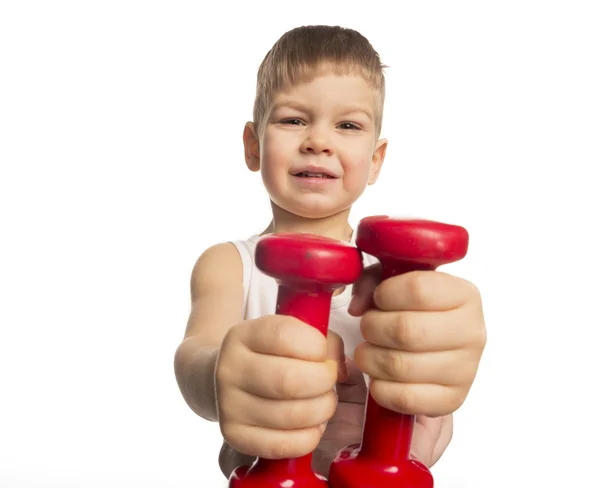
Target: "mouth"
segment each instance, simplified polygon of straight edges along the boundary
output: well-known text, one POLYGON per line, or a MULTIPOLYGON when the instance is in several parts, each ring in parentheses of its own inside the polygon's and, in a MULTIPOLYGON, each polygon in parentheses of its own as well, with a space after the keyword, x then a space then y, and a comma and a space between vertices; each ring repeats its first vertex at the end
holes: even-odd
POLYGON ((302 171, 300 172, 294 173, 293 176, 301 178, 314 178, 331 179, 335 179, 336 177, 330 174, 323 172, 316 172, 302 171))

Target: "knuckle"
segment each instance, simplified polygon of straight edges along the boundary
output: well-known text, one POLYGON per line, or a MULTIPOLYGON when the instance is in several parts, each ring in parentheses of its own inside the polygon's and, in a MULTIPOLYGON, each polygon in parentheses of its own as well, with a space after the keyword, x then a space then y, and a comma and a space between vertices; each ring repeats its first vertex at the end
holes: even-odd
POLYGON ((332 330, 328 330, 327 333, 327 339, 337 344, 343 344, 343 340, 339 334, 332 330))
POLYGON ((249 329, 251 329, 251 324, 247 322, 241 322, 230 327, 223 339, 221 346, 221 350, 227 351, 233 348, 234 349, 245 343, 245 340, 244 340, 248 333, 249 329))
POLYGON ((397 351, 391 350, 387 351, 382 365, 386 374, 396 380, 407 380, 410 376, 410 362, 407 357, 407 356, 397 351))
POLYGON ((221 433, 224 441, 231 446, 235 448, 235 446, 239 445, 239 427, 235 423, 224 421, 220 421, 219 424, 221 433))
POLYGON ((318 419, 320 423, 324 421, 329 420, 334 415, 337 408, 338 398, 334 390, 330 390, 325 396, 325 406, 322 410, 323 414, 322 418, 318 419))
POLYGON ((274 371, 274 375, 272 385, 273 392, 276 398, 285 399, 293 398, 296 390, 295 386, 296 382, 289 368, 281 367, 274 371))
POLYGON ((230 425, 235 424, 243 420, 244 413, 242 413, 244 410, 240 408, 240 399, 236 392, 231 389, 227 389, 218 393, 216 399, 219 422, 225 425, 230 425))
POLYGON ((228 332, 224 338, 219 352, 217 358, 215 366, 215 378, 219 381, 223 381, 228 382, 232 381, 236 374, 240 369, 240 357, 244 347, 242 343, 238 332, 239 328, 238 326, 233 326, 228 332), (234 363, 236 367, 232 367, 234 363))
POLYGON ((470 294, 476 301, 481 302, 481 293, 479 289, 475 284, 468 280, 461 278, 470 294))
POLYGON ((391 410, 399 413, 412 414, 416 412, 417 400, 415 394, 408 386, 409 385, 398 384, 392 389, 388 388, 386 384, 374 379, 371 383, 371 392, 376 402, 385 407, 391 410))
POLYGON ((464 403, 466 399, 466 392, 462 389, 454 389, 453 393, 451 393, 451 398, 450 402, 451 407, 447 414, 449 414, 459 409, 464 403))
POLYGON ((330 349, 334 351, 343 350, 344 346, 344 342, 340 335, 335 332, 331 330, 328 330, 327 335, 327 342, 330 349))
POLYGON ((281 315, 274 315, 270 322, 268 332, 270 339, 270 341, 274 350, 280 351, 285 349, 288 342, 289 332, 289 323, 286 316, 281 315))
POLYGON ((403 385, 393 393, 390 398, 391 405, 393 410, 413 414, 418 410, 418 399, 413 389, 412 389, 407 385, 403 385))
POLYGON ((294 402, 289 402, 282 405, 279 410, 278 421, 279 426, 282 428, 292 429, 297 428, 302 425, 306 416, 306 412, 299 408, 298 404, 294 402))
POLYGON ((417 306, 423 306, 428 302, 430 285, 429 287, 429 272, 415 272, 410 274, 407 284, 407 292, 412 302, 417 306))
POLYGON ((273 459, 282 459, 299 457, 310 452, 315 449, 318 443, 316 436, 308 434, 306 431, 301 431, 297 432, 289 432, 282 436, 278 436, 272 440, 266 448, 266 457, 273 459))
MULTIPOLYGON (((322 395, 334 388, 338 378, 337 371, 330 368, 323 364, 317 366, 322 373, 311 375, 310 379, 311 389, 314 389, 314 395, 322 395)), ((308 376, 305 376, 303 381, 307 381, 308 376)), ((308 387, 305 384, 305 389, 308 387)))
POLYGON ((361 335, 365 340, 369 340, 371 337, 371 333, 373 321, 372 319, 374 314, 373 310, 367 310, 363 315, 360 320, 359 325, 361 335))
POLYGON ((337 398, 334 392, 331 391, 320 397, 311 400, 303 401, 296 401, 288 402, 280 407, 277 417, 277 423, 280 428, 285 429, 295 429, 315 427, 332 417, 336 409, 337 398))
POLYGON ((487 332, 484 320, 479 316, 472 314, 467 314, 463 319, 461 324, 462 330, 466 330, 466 335, 464 345, 468 347, 474 347, 479 350, 483 350, 487 342, 487 332))
POLYGON ((419 326, 414 319, 412 314, 405 312, 397 312, 396 315, 393 327, 392 336, 393 340, 401 347, 407 347, 413 344, 421 344, 427 341, 427 331, 426 327, 419 326))
POLYGON ((290 451, 293 446, 291 443, 291 439, 280 439, 269 444, 266 448, 267 453, 266 453, 265 457, 272 459, 282 459, 290 457, 290 451))
POLYGON ((301 444, 290 437, 291 438, 282 438, 272 444, 271 449, 271 455, 273 459, 280 459, 297 457, 294 452, 301 447, 301 444))
POLYGON ((478 349, 482 350, 484 349, 486 344, 487 344, 487 332, 485 327, 481 326, 476 329, 473 335, 473 343, 478 349))
POLYGON ((371 362, 368 359, 369 350, 373 347, 367 342, 365 341, 358 344, 355 349, 354 354, 354 362, 359 369, 368 374, 373 374, 371 362))
POLYGON ((222 391, 228 387, 233 381, 235 374, 236 369, 229 366, 225 358, 220 358, 217 362, 215 369, 215 373, 216 387, 217 391, 222 391))

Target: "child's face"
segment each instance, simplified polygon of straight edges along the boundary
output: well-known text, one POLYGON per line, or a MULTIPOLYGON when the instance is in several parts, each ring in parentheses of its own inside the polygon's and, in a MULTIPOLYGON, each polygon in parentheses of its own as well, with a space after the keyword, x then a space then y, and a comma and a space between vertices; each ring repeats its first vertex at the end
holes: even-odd
POLYGON ((320 218, 327 217, 348 209, 364 191, 366 186, 375 182, 385 155, 386 140, 377 140, 375 121, 377 103, 376 94, 361 76, 340 76, 333 74, 323 74, 308 82, 296 85, 274 97, 272 110, 267 114, 264 129, 257 140, 248 127, 245 132, 246 158, 249 168, 255 171, 260 170, 263 181, 273 203, 286 211, 307 218, 320 218))

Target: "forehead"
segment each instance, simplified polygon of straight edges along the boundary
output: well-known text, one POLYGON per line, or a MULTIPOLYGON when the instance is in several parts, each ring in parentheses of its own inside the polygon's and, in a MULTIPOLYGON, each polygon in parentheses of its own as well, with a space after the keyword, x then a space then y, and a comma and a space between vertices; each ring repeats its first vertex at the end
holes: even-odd
POLYGON ((345 107, 354 107, 375 112, 377 105, 377 92, 364 77, 356 73, 339 74, 334 72, 322 71, 306 77, 294 83, 289 84, 273 94, 272 103, 273 109, 288 104, 313 104, 322 108, 345 107))

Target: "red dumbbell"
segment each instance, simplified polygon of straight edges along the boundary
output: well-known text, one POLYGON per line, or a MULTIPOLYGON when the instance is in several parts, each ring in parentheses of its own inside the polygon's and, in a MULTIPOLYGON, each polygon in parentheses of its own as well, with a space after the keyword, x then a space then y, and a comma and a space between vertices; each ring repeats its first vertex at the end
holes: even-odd
MULTIPOLYGON (((415 416, 400 414, 378 405, 369 392, 368 396, 361 444, 350 445, 339 452, 331 465, 329 477, 330 488, 433 488, 433 478, 427 466, 409 457, 415 416)), ((469 236, 464 228, 432 221, 395 219, 385 216, 376 216, 363 219, 358 225, 356 242, 359 249, 378 258, 382 266, 382 280, 404 273, 417 270, 435 270, 438 266, 460 260, 467 254, 469 236)))
MULTIPOLYGON (((327 336, 332 295, 336 289, 354 282, 358 279, 363 269, 362 255, 357 248, 343 242, 308 234, 290 233, 280 233, 266 236, 258 241, 255 253, 257 267, 264 273, 276 279, 279 285, 278 290, 276 313, 295 317, 318 329, 322 334, 327 336)), ((313 472, 311 465, 312 461, 312 452, 299 458, 291 459, 268 459, 258 458, 250 467, 244 466, 236 468, 230 477, 230 488, 281 488, 286 487, 319 488, 329 488, 326 478, 313 472)))

